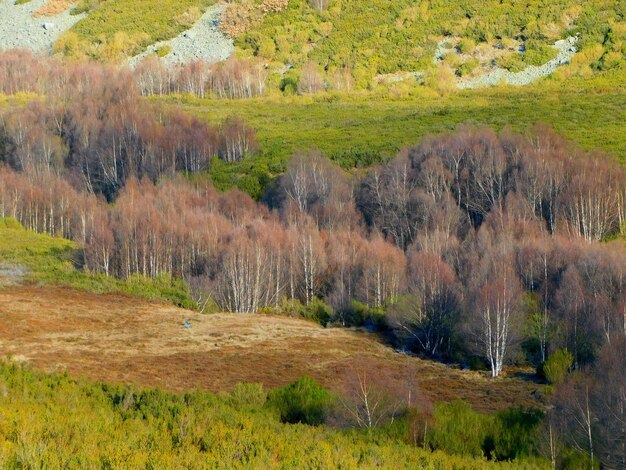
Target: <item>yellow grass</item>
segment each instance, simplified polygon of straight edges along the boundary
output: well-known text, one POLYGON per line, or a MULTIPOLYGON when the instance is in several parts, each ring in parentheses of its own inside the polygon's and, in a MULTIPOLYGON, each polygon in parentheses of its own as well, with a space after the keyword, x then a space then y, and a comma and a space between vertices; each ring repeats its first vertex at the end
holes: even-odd
POLYGON ((61 13, 67 10, 76 2, 72 0, 47 0, 47 2, 33 14, 34 17, 53 16, 61 13))
POLYGON ((184 390, 201 389, 215 392, 228 391, 238 382, 256 382, 268 387, 283 386, 306 374, 313 377, 325 386, 339 392, 346 392, 356 372, 366 370, 371 378, 376 376, 389 392, 403 400, 408 383, 417 384, 420 390, 436 401, 466 400, 480 411, 491 411, 517 405, 542 407, 531 395, 538 385, 516 377, 490 379, 484 373, 465 371, 398 353, 384 344, 374 335, 361 331, 339 328, 324 328, 314 323, 284 316, 228 314, 204 315, 162 303, 156 303, 119 294, 100 295, 61 287, 38 287, 25 285, 0 288, 0 357, 21 357, 34 366, 47 370, 66 370, 73 375, 98 380, 162 387, 168 390, 184 390), (189 319, 192 327, 187 330, 182 324, 189 319))

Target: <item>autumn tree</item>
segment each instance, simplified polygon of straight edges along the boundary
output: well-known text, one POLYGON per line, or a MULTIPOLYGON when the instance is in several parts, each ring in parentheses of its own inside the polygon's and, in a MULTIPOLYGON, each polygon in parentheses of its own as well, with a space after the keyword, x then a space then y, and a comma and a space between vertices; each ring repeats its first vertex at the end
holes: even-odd
POLYGON ((342 229, 355 230, 361 223, 360 217, 356 210, 353 193, 353 186, 341 169, 334 165, 318 151, 296 154, 289 163, 285 174, 280 178, 278 194, 268 203, 280 207, 286 220, 295 220, 299 214, 308 214, 314 219, 320 229, 327 229, 332 231, 342 229))
POLYGON ((390 308, 389 317, 390 323, 398 338, 400 338, 413 349, 435 357, 450 354, 452 338, 458 318, 460 306, 460 295, 455 273, 441 258, 436 255, 422 251, 417 251, 411 257, 409 268, 409 296, 402 298, 390 308))
POLYGON ((241 160, 245 156, 256 152, 258 148, 254 131, 241 120, 235 116, 231 116, 224 121, 220 129, 218 155, 227 162, 233 162, 241 160))

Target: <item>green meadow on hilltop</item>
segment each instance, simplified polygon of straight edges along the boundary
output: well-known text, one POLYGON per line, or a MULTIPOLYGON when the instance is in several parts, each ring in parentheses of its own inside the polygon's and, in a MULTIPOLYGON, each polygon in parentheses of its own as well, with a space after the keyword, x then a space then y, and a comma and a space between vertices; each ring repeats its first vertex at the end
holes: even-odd
POLYGON ((566 82, 550 81, 524 88, 508 87, 467 92, 455 92, 443 96, 426 91, 404 94, 397 97, 372 94, 322 94, 314 96, 272 97, 241 100, 204 100, 188 97, 172 97, 163 99, 167 103, 181 103, 186 110, 213 122, 220 122, 226 115, 237 114, 255 129, 261 150, 259 154, 229 165, 216 159, 210 173, 214 183, 222 189, 236 186, 258 198, 274 177, 283 171, 289 158, 299 150, 317 149, 346 169, 367 167, 393 156, 403 147, 418 144, 425 136, 450 131, 464 123, 485 125, 498 129, 509 127, 517 131, 529 131, 536 123, 545 123, 585 150, 599 150, 623 162, 626 157, 626 99, 624 71, 618 70, 590 80, 574 79, 566 82))

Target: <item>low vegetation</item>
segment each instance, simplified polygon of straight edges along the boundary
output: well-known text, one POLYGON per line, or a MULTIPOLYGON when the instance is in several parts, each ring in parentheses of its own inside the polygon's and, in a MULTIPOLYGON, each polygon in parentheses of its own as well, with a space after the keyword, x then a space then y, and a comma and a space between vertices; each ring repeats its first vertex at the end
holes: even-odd
MULTIPOLYGON (((447 455, 440 451, 420 448, 410 441, 409 425, 406 419, 376 430, 338 430, 323 426, 281 423, 276 398, 266 401, 267 392, 256 386, 239 386, 229 395, 215 395, 203 392, 167 393, 158 390, 78 381, 65 375, 46 375, 13 365, 0 364, 0 466, 7 469, 42 467, 84 468, 91 466, 105 467, 160 468, 184 467, 246 468, 255 467, 274 468, 312 466, 356 468, 390 467, 399 468, 416 467, 437 469, 452 468, 548 468, 547 462, 537 459, 496 464, 468 455, 447 455)), ((441 437, 434 437, 433 446, 462 445, 451 434, 444 445, 441 437)), ((288 395, 295 384, 282 390, 269 391, 274 397, 288 395)), ((432 435, 441 436, 448 431, 443 427, 432 435)))
MULTIPOLYGON (((149 467, 216 465, 235 466, 402 466, 479 468, 504 459, 526 468, 622 468, 626 460, 624 418, 626 225, 624 55, 624 2, 595 0, 583 8, 568 0, 550 2, 550 7, 488 0, 479 7, 440 1, 382 3, 268 0, 230 3, 231 34, 246 53, 217 65, 198 62, 167 71, 154 56, 134 70, 35 57, 20 50, 0 54, 0 93, 0 150, 0 279, 3 302, 21 294, 15 283, 59 284, 97 292, 120 291, 212 312, 283 314, 314 320, 317 334, 333 326, 370 330, 398 350, 405 365, 417 356, 479 370, 480 385, 463 395, 454 388, 459 381, 440 379, 439 404, 412 393, 418 389, 410 379, 395 397, 386 393, 398 379, 369 354, 364 366, 346 373, 336 357, 324 363, 324 354, 343 355, 330 341, 323 355, 310 337, 283 344, 283 351, 304 351, 313 376, 296 380, 288 366, 254 372, 282 388, 267 390, 261 385, 236 385, 231 395, 182 394, 82 382, 58 375, 45 376, 6 363, 0 366, 0 417, 10 416, 7 426, 0 422, 0 464, 10 468, 134 464, 149 467), (551 58, 550 41, 577 34, 580 53, 550 78, 526 89, 500 88, 477 92, 455 91, 452 75, 471 76, 481 62, 475 50, 498 49, 498 63, 512 71, 551 58), (543 383, 518 400, 540 400, 545 410, 496 407, 510 390, 509 374, 543 383), (453 51, 432 63, 434 50, 442 39, 453 41, 453 51), (68 434, 81 437, 84 447, 63 446, 68 434), (382 387, 369 381, 370 371, 389 378, 382 387), (392 80, 408 68, 413 80, 392 80), (459 394, 475 407, 447 399, 459 394), (339 378, 328 391, 329 369, 339 378), (472 401, 482 393, 484 408, 472 401)), ((144 2, 107 0, 76 7, 91 14, 57 43, 57 50, 69 56, 119 62, 154 40, 167 38, 192 23, 209 3, 168 2, 137 23, 144 2)), ((192 344, 218 349, 221 341, 235 347, 219 362, 241 374, 241 350, 233 336, 199 341, 176 310, 167 319, 176 332, 168 347, 189 348, 160 358, 154 380, 169 380, 203 370, 192 344)), ((154 363, 134 352, 136 364, 124 363, 120 346, 115 370, 125 381, 154 363)), ((73 330, 64 353, 81 343, 81 361, 102 357, 95 343, 73 330)), ((270 363, 265 340, 262 356, 247 357, 251 367, 270 363)), ((137 347, 149 352, 158 324, 151 324, 150 338, 137 347)), ((25 325, 29 314, 7 311, 25 325)), ((27 326, 31 348, 38 332, 27 326)), ((208 379, 217 388, 219 366, 208 379)), ((258 314, 238 317, 263 322, 258 314)), ((49 359, 63 365, 61 352, 49 359)), ((128 343, 120 333, 109 340, 128 343)), ((345 341, 362 346, 352 334, 345 341)), ((56 326, 71 329, 70 319, 56 326)))
MULTIPOLYGON (((414 2, 402 0, 390 3, 383 1, 354 2, 292 0, 287 9, 267 16, 257 25, 245 29, 238 37, 237 45, 245 51, 264 58, 298 66, 297 78, 307 81, 305 64, 315 65, 315 73, 323 77, 327 87, 344 89, 347 85, 365 89, 372 84, 372 77, 402 71, 433 71, 433 59, 438 42, 444 40, 461 40, 464 47, 459 51, 467 53, 477 45, 485 45, 487 54, 481 61, 489 63, 489 48, 493 53, 508 46, 514 51, 510 54, 522 63, 534 65, 549 57, 548 45, 567 35, 581 34, 583 48, 601 47, 601 56, 617 52, 620 61, 624 61, 622 43, 624 31, 618 26, 624 8, 620 2, 599 0, 582 8, 574 1, 555 1, 545 4, 490 0, 479 4, 451 2, 445 0, 414 2), (611 31, 617 43, 607 43, 604 36, 611 31), (524 52, 519 52, 519 44, 525 44, 524 52), (346 71, 351 79, 346 81, 346 71)), ((443 60, 443 65, 456 69, 459 64, 450 60, 464 60, 453 53, 443 60)))
POLYGON ((73 376, 111 383, 123 382, 170 391, 207 390, 216 393, 234 390, 239 382, 260 384, 266 389, 284 387, 306 374, 331 392, 353 397, 360 374, 367 373, 366 382, 376 389, 384 388, 386 397, 399 404, 433 400, 444 403, 462 400, 481 413, 494 413, 510 407, 543 409, 542 385, 524 378, 531 368, 517 369, 498 381, 491 380, 486 372, 466 370, 405 354, 399 354, 376 334, 361 329, 325 327, 290 312, 248 315, 229 313, 202 313, 176 307, 165 301, 153 301, 121 293, 100 294, 56 284, 33 285, 27 281, 20 284, 5 283, 11 270, 4 263, 0 268, 2 287, 0 291, 0 357, 11 356, 41 370, 66 371, 73 376))
POLYGON ((449 131, 467 122, 499 129, 508 128, 525 133, 538 122, 549 123, 559 133, 588 150, 601 150, 622 163, 626 157, 626 133, 624 127, 626 100, 622 83, 623 72, 617 72, 594 83, 575 79, 566 86, 555 83, 544 83, 540 86, 521 89, 512 88, 455 93, 447 96, 423 95, 391 97, 374 95, 368 96, 321 95, 316 97, 260 98, 233 101, 201 100, 189 97, 154 98, 159 102, 180 104, 186 111, 214 123, 234 112, 255 129, 260 148, 259 156, 234 165, 214 165, 210 172, 212 181, 220 189, 236 187, 256 197, 260 196, 271 179, 284 170, 289 159, 297 150, 316 149, 345 169, 368 167, 388 159, 405 146, 413 145, 428 135, 449 131))
POLYGON ((157 8, 152 0, 108 0, 104 1, 92 0, 81 0, 72 13, 88 13, 87 17, 80 21, 57 41, 54 50, 70 58, 88 58, 108 62, 120 62, 129 57, 140 53, 148 45, 172 38, 193 25, 200 17, 207 7, 213 4, 215 0, 196 0, 160 1, 157 8))

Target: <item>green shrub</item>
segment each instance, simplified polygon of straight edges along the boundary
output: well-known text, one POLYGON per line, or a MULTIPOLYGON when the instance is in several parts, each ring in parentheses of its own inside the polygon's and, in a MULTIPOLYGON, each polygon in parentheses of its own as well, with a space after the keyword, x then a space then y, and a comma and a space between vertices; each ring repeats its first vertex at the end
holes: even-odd
POLYGON ((490 370, 490 366, 484 358, 479 356, 472 356, 467 360, 470 370, 475 371, 485 371, 490 370))
POLYGON ((78 15, 84 13, 86 13, 93 9, 95 5, 95 1, 93 0, 80 0, 70 11, 70 15, 78 15))
POLYGON ((173 49, 171 45, 168 45, 170 44, 159 47, 156 51, 156 55, 161 58, 166 56, 171 53, 173 49))
POLYGON ((0 218, 0 229, 9 229, 18 231, 23 230, 24 230, 23 226, 15 219, 11 217, 7 217, 3 218, 0 218))
POLYGON ((438 404, 435 408, 433 414, 434 427, 428 434, 427 441, 431 448, 442 450, 447 453, 478 457, 485 456, 489 457, 493 451, 495 446, 492 433, 494 418, 476 412, 466 403, 459 400, 449 404, 438 404))
POLYGON ((476 46, 476 44, 470 37, 466 38, 461 39, 461 40, 457 46, 457 51, 462 54, 468 54, 473 52, 476 46))
POLYGON ((530 40, 526 42, 526 49, 523 55, 523 60, 526 65, 530 65, 539 66, 555 58, 557 54, 556 49, 550 46, 534 40, 530 40))
POLYGON ((365 304, 354 299, 352 299, 350 305, 337 311, 334 316, 333 320, 343 326, 363 326, 370 313, 370 308, 365 304))
POLYGON ((292 300, 284 299, 279 307, 272 307, 264 309, 261 311, 272 314, 286 314, 292 316, 296 316, 316 322, 323 326, 326 326, 333 316, 333 309, 322 300, 318 298, 314 298, 308 305, 304 305, 300 301, 293 299, 292 300))
POLYGON ((559 349, 550 355, 543 366, 543 373, 547 380, 552 384, 558 385, 564 381, 567 374, 573 363, 573 355, 565 349, 559 349))
POLYGON ((285 423, 300 423, 312 425, 320 425, 324 423, 329 406, 333 403, 331 394, 313 379, 305 376, 299 379, 295 382, 283 388, 275 389, 270 392, 268 401, 271 406, 278 410, 281 421, 285 423))
POLYGON ((524 61, 520 53, 510 53, 502 56, 496 59, 496 64, 501 67, 509 71, 514 73, 519 72, 525 69, 527 65, 524 61))
POLYGON ((326 326, 330 320, 333 313, 333 309, 326 303, 322 300, 318 298, 314 298, 308 305, 303 306, 300 312, 300 316, 306 319, 314 321, 324 326, 326 326))
POLYGON ((477 66, 478 65, 477 61, 469 61, 461 64, 459 66, 456 70, 455 73, 456 76, 461 77, 467 76, 471 74, 477 66))
POLYGON ((282 79, 280 83, 279 88, 285 95, 296 95, 298 88, 298 81, 296 77, 287 76, 282 79))
POLYGON ((519 408, 512 408, 497 413, 494 433, 495 451, 495 457, 499 460, 510 460, 525 456, 531 456, 533 451, 533 446, 536 439, 537 430, 542 418, 543 413, 538 410, 519 408))
POLYGON ((267 400, 267 394, 262 384, 254 383, 238 383, 233 388, 230 394, 230 404, 237 409, 243 409, 250 408, 254 409, 263 407, 267 400))
POLYGON ((543 415, 541 411, 532 409, 516 408, 501 411, 494 415, 486 415, 476 412, 466 403, 459 400, 450 404, 438 404, 433 413, 431 430, 427 436, 426 441, 434 449, 439 449, 449 453, 461 455, 481 456, 495 460, 509 460, 533 456, 537 431, 543 415))
POLYGON ((563 453, 561 457, 560 468, 571 470, 594 470, 599 468, 597 461, 590 465, 590 461, 589 454, 575 449, 570 448, 566 448, 563 453))

